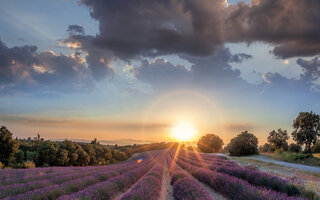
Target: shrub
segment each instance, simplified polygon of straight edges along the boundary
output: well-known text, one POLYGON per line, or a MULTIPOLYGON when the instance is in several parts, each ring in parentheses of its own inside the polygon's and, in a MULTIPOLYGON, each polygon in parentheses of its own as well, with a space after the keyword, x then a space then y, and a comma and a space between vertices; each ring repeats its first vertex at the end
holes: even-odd
POLYGON ((313 145, 312 150, 313 153, 320 153, 320 143, 319 139, 316 143, 316 144, 313 145))
POLYGON ((256 186, 265 187, 268 189, 271 189, 275 191, 286 193, 290 196, 294 196, 302 194, 301 193, 301 191, 299 187, 279 177, 257 170, 252 170, 248 168, 236 167, 228 167, 222 166, 224 167, 220 167, 217 171, 218 172, 224 173, 238 178, 246 180, 249 183, 256 186))
POLYGON ((302 149, 301 145, 293 143, 292 142, 289 146, 289 151, 292 152, 296 152, 297 153, 302 151, 302 149))
POLYGON ((180 179, 187 177, 188 177, 188 174, 181 170, 176 172, 175 171, 172 175, 171 180, 171 185, 172 185, 177 181, 180 179))
POLYGON ((232 156, 240 156, 256 154, 258 153, 258 139, 252 134, 245 131, 233 138, 228 146, 229 154, 232 156))
POLYGON ((222 150, 221 152, 224 153, 228 153, 229 152, 228 145, 226 145, 222 150))
POLYGON ((263 144, 265 145, 259 147, 259 152, 263 153, 266 152, 274 152, 275 150, 275 148, 271 145, 267 143, 263 144))
POLYGON ((176 200, 195 200, 193 199, 202 200, 213 200, 209 193, 199 182, 194 179, 190 177, 186 177, 179 180, 173 185, 173 195, 176 200))
POLYGON ((318 194, 316 192, 308 190, 304 190, 302 194, 302 197, 309 199, 316 200, 320 200, 320 198, 318 194))
POLYGON ((206 135, 201 137, 198 142, 197 145, 198 149, 202 152, 208 153, 219 152, 223 149, 222 148, 223 144, 224 144, 222 139, 218 136, 213 134, 206 134, 206 135))
POLYGON ((4 167, 4 166, 0 161, 0 169, 4 167))
POLYGON ((22 165, 23 168, 35 168, 35 163, 32 161, 28 161, 30 160, 23 162, 22 165))

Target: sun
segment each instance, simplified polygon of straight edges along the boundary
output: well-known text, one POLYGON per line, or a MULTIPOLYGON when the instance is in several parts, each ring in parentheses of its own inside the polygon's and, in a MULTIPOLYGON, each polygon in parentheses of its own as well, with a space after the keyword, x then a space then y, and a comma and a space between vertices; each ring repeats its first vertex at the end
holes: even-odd
POLYGON ((187 141, 191 139, 195 136, 196 132, 195 128, 190 124, 188 123, 183 122, 176 125, 172 128, 172 133, 175 138, 181 141, 187 141))

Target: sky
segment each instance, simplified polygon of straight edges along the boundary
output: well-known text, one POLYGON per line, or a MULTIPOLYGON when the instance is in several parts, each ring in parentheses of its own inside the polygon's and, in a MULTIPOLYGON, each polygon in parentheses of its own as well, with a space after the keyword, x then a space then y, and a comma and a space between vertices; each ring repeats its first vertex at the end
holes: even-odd
POLYGON ((195 140, 208 133, 218 134, 226 145, 230 139, 243 131, 247 130, 257 136, 260 144, 265 143, 269 132, 275 129, 282 128, 291 133, 293 120, 298 116, 299 112, 310 111, 320 113, 320 12, 320 2, 316 0, 305 1, 295 0, 254 0, 250 1, 200 0, 38 0, 31 1, 14 0, 0 2, 0 122, 4 125, 17 137, 23 138, 32 137, 39 133, 44 139, 72 139, 91 140, 95 138, 111 143, 125 144, 151 142, 176 141, 171 131, 177 124, 186 123, 194 127, 196 134, 191 140, 195 140))

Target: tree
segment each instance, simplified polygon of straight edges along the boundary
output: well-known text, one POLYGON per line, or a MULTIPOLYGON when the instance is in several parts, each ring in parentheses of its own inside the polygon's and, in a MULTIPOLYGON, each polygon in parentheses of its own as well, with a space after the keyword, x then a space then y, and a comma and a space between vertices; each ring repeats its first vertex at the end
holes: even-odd
POLYGON ((26 154, 26 160, 28 160, 32 161, 37 164, 39 163, 39 153, 36 151, 27 151, 26 154))
POLYGON ((95 165, 97 162, 95 149, 92 147, 95 145, 87 144, 83 144, 85 145, 81 145, 84 151, 86 151, 86 152, 90 158, 90 165, 95 165))
POLYGON ((12 138, 12 134, 6 127, 2 126, 1 125, 0 132, 0 162, 1 162, 6 166, 8 165, 10 160, 12 159, 14 155, 18 150, 19 145, 17 141, 12 138))
POLYGON ((294 120, 293 125, 294 131, 292 132, 292 136, 295 141, 299 144, 301 145, 305 144, 306 148, 306 149, 309 153, 313 153, 311 151, 311 145, 316 143, 317 139, 320 135, 320 115, 316 114, 311 111, 312 112, 300 112, 297 118, 294 120))
POLYGON ((198 149, 203 152, 207 153, 220 152, 222 149, 222 147, 224 144, 222 139, 216 135, 212 134, 206 134, 206 135, 201 137, 198 142, 197 145, 198 149))
POLYGON ((258 139, 252 134, 247 131, 246 131, 237 135, 235 138, 231 139, 230 143, 228 145, 228 150, 230 155, 233 156, 241 156, 246 155, 257 154, 258 152, 258 139))
POLYGON ((15 153, 14 157, 15 157, 14 161, 15 159, 15 163, 22 163, 25 159, 24 152, 20 150, 19 150, 15 153))
POLYGON ((58 147, 54 142, 48 141, 44 141, 46 142, 43 142, 38 146, 37 151, 39 154, 39 163, 36 163, 40 166, 50 166, 55 165, 56 158, 58 151, 58 147))
POLYGON ((87 166, 89 164, 90 160, 90 158, 86 151, 85 151, 80 147, 79 147, 76 152, 76 153, 78 156, 77 160, 77 164, 80 166, 87 166))
POLYGON ((263 153, 264 152, 274 152, 275 151, 274 147, 269 144, 270 143, 265 143, 264 145, 259 147, 259 152, 263 153))
POLYGON ((301 151, 302 151, 302 149, 301 145, 293 143, 292 142, 289 146, 289 148, 288 148, 290 152, 294 152, 297 153, 301 151))
POLYGON ((57 153, 55 164, 55 165, 64 166, 68 164, 70 158, 68 158, 68 151, 64 149, 60 148, 59 149, 57 153))
POLYGON ((278 129, 277 131, 273 130, 269 133, 269 135, 267 139, 269 144, 270 144, 277 150, 284 149, 282 150, 287 150, 288 148, 288 143, 287 141, 289 138, 288 134, 286 130, 278 129))
POLYGON ((122 161, 127 159, 127 155, 123 152, 119 150, 115 149, 111 151, 112 155, 112 157, 114 160, 115 161, 122 161))

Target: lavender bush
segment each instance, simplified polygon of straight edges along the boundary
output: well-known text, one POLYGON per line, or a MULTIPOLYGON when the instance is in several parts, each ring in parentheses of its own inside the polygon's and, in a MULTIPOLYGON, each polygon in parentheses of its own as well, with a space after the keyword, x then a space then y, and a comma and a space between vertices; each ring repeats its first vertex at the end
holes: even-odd
POLYGON ((182 178, 175 182, 175 183, 173 186, 173 195, 176 200, 213 200, 213 199, 205 188, 199 183, 195 180, 189 177, 184 177, 186 178, 182 178))
POLYGON ((157 164, 153 169, 142 178, 139 181, 131 190, 124 194, 121 200, 136 200, 141 199, 156 200, 158 199, 160 194, 162 181, 163 173, 163 165, 161 165, 157 164))

